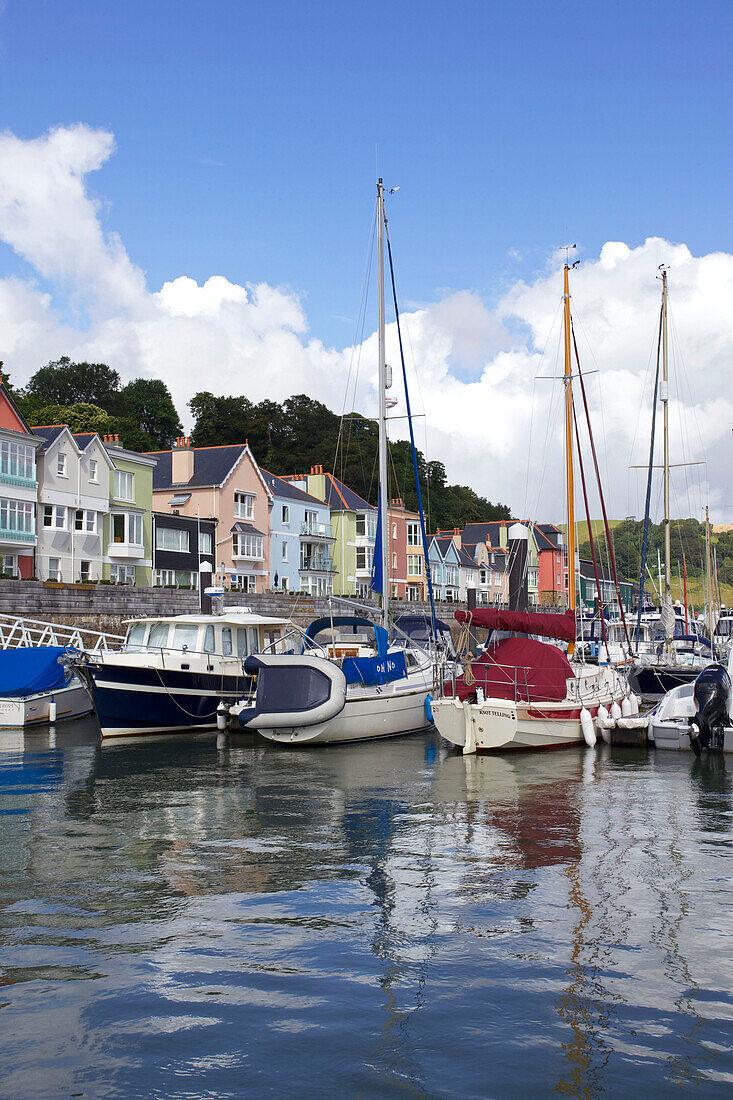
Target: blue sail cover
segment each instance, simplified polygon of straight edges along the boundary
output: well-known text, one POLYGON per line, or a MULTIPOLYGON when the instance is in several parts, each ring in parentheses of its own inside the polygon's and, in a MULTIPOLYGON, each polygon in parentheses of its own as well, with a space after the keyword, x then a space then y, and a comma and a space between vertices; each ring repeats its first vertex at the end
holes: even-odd
POLYGON ((382 490, 380 486, 379 495, 379 504, 372 569, 370 586, 375 593, 383 594, 383 589, 382 535, 381 510, 381 496, 382 490))
POLYGON ((67 649, 60 646, 44 646, 42 647, 23 647, 14 649, 0 650, 0 697, 21 697, 45 691, 51 691, 64 687, 67 682, 67 671, 59 662, 59 658, 67 649))

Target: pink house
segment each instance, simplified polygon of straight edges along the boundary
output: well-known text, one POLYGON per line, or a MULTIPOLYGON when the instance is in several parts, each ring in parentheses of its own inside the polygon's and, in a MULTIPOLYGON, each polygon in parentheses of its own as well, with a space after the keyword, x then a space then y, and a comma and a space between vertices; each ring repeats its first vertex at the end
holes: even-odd
POLYGON ((388 506, 388 533, 390 589, 392 597, 414 601, 426 600, 426 581, 424 555, 420 529, 419 514, 406 510, 402 498, 394 498, 388 506))
POLYGON ((153 506, 156 511, 218 520, 216 547, 200 547, 200 553, 213 563, 217 582, 229 588, 261 593, 270 588, 270 512, 273 501, 271 492, 247 443, 228 446, 193 448, 188 437, 180 437, 172 450, 151 453, 157 459, 153 485, 153 506))

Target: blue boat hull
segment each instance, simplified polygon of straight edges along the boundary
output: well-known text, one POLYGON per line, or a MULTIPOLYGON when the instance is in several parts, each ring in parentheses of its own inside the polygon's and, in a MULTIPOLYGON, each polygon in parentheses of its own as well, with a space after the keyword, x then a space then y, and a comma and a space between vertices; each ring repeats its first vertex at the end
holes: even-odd
POLYGON ((221 701, 230 706, 249 692, 252 682, 249 676, 224 676, 217 674, 143 668, 110 664, 90 664, 85 669, 103 738, 216 727, 217 707, 221 701))

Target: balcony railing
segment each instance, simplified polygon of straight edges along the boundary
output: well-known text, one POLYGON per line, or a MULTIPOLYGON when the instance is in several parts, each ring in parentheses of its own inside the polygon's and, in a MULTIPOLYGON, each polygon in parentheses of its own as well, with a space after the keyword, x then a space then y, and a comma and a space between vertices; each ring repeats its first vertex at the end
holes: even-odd
POLYGON ((8 528, 0 527, 0 541, 5 541, 31 543, 35 543, 36 539, 36 532, 21 531, 8 528))
POLYGON ((307 521, 301 524, 300 535, 316 538, 323 538, 330 539, 334 538, 332 531, 331 525, 317 522, 307 521))
POLYGON ((326 555, 313 555, 309 556, 301 556, 299 572, 334 572, 333 562, 330 556, 326 555))
POLYGON ((38 483, 35 477, 31 478, 23 476, 0 472, 0 483, 17 487, 36 488, 38 483))

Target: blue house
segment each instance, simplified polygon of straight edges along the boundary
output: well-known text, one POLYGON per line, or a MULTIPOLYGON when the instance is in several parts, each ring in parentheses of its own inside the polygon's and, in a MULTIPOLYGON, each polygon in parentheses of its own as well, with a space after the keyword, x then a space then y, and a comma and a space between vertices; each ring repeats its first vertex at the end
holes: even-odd
POLYGON ((335 542, 330 523, 329 505, 289 482, 261 468, 261 473, 272 495, 273 505, 270 515, 270 583, 272 588, 283 591, 301 592, 319 596, 332 595, 334 574, 333 547, 335 542))
POLYGON ((463 563, 461 557, 452 537, 446 535, 436 534, 430 540, 428 554, 434 596, 436 600, 449 602, 458 602, 460 591, 460 570, 463 563))

